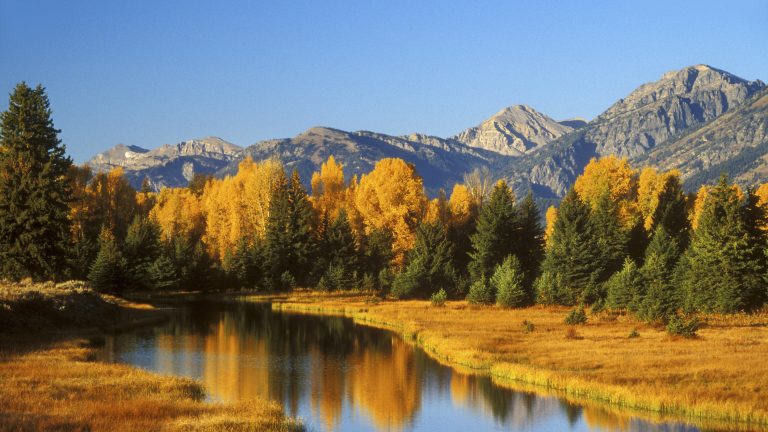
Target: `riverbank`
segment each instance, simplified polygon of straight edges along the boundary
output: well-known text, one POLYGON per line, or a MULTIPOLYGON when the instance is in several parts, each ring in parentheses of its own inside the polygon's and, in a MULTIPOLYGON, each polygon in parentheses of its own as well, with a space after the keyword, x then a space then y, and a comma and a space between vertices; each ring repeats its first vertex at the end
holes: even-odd
MULTIPOLYGON (((358 294, 322 294, 299 291, 283 298, 268 297, 276 310, 346 316, 358 322, 395 331, 443 363, 469 371, 489 375, 501 385, 553 394, 582 403, 600 404, 653 419, 687 421, 701 426, 734 429, 760 429, 768 427, 768 333, 768 314, 703 317, 706 323, 694 339, 670 337, 663 328, 650 326, 629 317, 604 313, 589 317, 587 325, 573 327, 563 324, 568 308, 539 306, 515 310, 471 306, 463 301, 448 302, 445 307, 434 307, 427 301, 389 301, 358 294)), ((249 296, 252 301, 265 301, 261 296, 249 296)))
POLYGON ((0 285, 0 430, 46 430, 131 431, 135 430, 228 431, 264 430, 275 431, 303 430, 300 423, 285 416, 279 404, 268 401, 254 401, 236 404, 216 404, 204 402, 205 388, 199 383, 190 379, 154 374, 131 366, 95 362, 103 333, 163 321, 167 315, 149 306, 95 293, 80 283, 47 284, 0 285))

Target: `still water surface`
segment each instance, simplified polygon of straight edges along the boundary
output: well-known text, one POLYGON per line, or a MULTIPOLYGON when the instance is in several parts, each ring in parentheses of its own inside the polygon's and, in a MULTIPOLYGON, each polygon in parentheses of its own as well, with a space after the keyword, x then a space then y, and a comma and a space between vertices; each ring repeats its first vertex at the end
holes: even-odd
POLYGON ((130 364, 161 373, 191 377, 203 381, 211 400, 228 402, 256 398, 268 398, 280 402, 289 414, 300 417, 311 431, 587 431, 596 430, 687 431, 695 428, 674 424, 659 425, 632 418, 618 416, 599 409, 580 407, 554 397, 545 397, 498 387, 488 378, 462 374, 439 364, 391 332, 354 324, 351 319, 273 312, 268 304, 204 302, 190 304, 175 310, 170 321, 157 327, 140 329, 110 337, 104 349, 105 360, 130 364))

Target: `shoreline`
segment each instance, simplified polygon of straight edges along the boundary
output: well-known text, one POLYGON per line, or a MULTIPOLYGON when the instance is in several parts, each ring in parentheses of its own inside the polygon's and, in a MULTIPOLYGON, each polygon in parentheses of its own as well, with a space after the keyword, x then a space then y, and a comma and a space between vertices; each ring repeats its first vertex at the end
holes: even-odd
MULTIPOLYGON (((43 317, 33 317, 32 323, 39 324, 39 328, 24 328, 25 321, 11 330, 0 333, 0 429, 19 430, 103 430, 107 431, 156 430, 213 431, 224 429, 234 431, 243 430, 300 431, 305 429, 299 420, 286 416, 281 405, 273 401, 257 400, 226 404, 205 401, 206 388, 200 382, 189 378, 154 373, 131 365, 98 361, 105 335, 162 323, 170 317, 165 310, 117 297, 95 294, 102 301, 96 311, 99 318, 83 317, 83 322, 71 322, 49 327, 43 317)), ((7 305, 18 299, 6 291, 0 297, 0 312, 10 311, 10 319, 22 317, 7 305)), ((78 315, 83 298, 67 292, 74 300, 67 299, 78 315)), ((14 293, 23 292, 26 287, 13 287, 14 293)), ((0 317, 9 323, 9 315, 0 317)), ((51 316, 55 316, 55 308, 51 308, 51 316)), ((40 315, 46 312, 40 305, 40 315)), ((65 296, 52 290, 53 295, 65 296)), ((91 299, 94 293, 86 290, 91 299)), ((59 322, 60 316, 50 322, 59 322)))
MULTIPOLYGON (((642 393, 631 387, 587 380, 577 374, 543 368, 536 365, 510 361, 497 353, 486 352, 470 343, 459 343, 443 328, 437 329, 429 323, 430 309, 439 312, 446 309, 429 306, 429 301, 411 301, 403 303, 420 312, 420 319, 415 320, 404 318, 402 313, 393 314, 389 307, 402 302, 369 303, 362 294, 324 294, 297 292, 281 299, 252 295, 244 297, 247 301, 270 302, 275 311, 321 315, 344 316, 359 324, 385 329, 396 333, 406 341, 421 349, 435 360, 460 372, 489 376, 497 384, 514 390, 531 392, 563 398, 578 404, 614 410, 619 414, 630 415, 656 422, 680 422, 702 427, 713 427, 737 430, 765 429, 768 425, 768 410, 765 405, 757 407, 733 401, 697 400, 675 389, 676 398, 671 398, 668 394, 642 393)), ((494 307, 471 309, 460 301, 450 303, 461 310, 470 310, 482 314, 514 313, 514 310, 503 311, 494 307)), ((683 341, 682 343, 702 343, 702 341, 683 341)), ((677 343, 673 338, 662 343, 677 343)), ((643 334, 654 330, 644 327, 643 334)), ((564 316, 566 311, 557 311, 558 315, 564 316)))

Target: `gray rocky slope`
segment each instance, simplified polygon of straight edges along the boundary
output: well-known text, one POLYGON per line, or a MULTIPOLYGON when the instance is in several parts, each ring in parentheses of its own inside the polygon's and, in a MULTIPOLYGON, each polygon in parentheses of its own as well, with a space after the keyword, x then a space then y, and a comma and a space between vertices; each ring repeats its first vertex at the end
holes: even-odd
POLYGON ((724 168, 740 180, 764 178, 768 171, 764 158, 750 161, 750 168, 738 168, 728 161, 759 156, 765 143, 765 84, 759 81, 748 81, 704 64, 666 73, 657 81, 641 86, 590 122, 576 119, 558 122, 526 106, 519 105, 503 109, 489 119, 450 138, 442 138, 420 134, 394 136, 366 131, 349 132, 325 127, 312 128, 292 138, 261 141, 244 149, 217 138, 193 140, 152 150, 120 145, 91 159, 90 165, 99 171, 122 165, 135 187, 147 176, 156 188, 164 186, 184 186, 195 172, 212 173, 222 176, 234 173, 240 160, 248 155, 257 160, 278 156, 289 169, 297 169, 306 183, 330 154, 344 164, 347 177, 367 172, 383 157, 399 157, 415 165, 431 195, 441 188, 448 190, 467 172, 480 167, 489 167, 495 175, 509 179, 518 194, 531 190, 540 198, 557 199, 564 194, 592 157, 613 154, 628 158, 635 164, 651 163, 662 168, 678 167, 691 185, 709 181, 724 168))

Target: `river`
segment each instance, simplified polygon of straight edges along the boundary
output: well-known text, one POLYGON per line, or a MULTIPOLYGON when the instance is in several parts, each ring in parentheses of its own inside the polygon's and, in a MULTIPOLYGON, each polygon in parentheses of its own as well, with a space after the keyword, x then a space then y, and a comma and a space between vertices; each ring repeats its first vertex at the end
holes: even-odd
POLYGON ((174 309, 168 322, 154 327, 137 329, 108 337, 102 354, 104 360, 130 364, 152 371, 195 378, 205 385, 210 400, 228 402, 254 398, 271 399, 281 403, 288 414, 300 417, 310 431, 597 431, 601 430, 694 431, 695 427, 674 423, 658 424, 596 408, 582 407, 558 398, 515 391, 496 385, 487 377, 463 374, 438 363, 391 332, 355 324, 349 318, 273 312, 269 304, 238 302, 195 302, 174 309))

